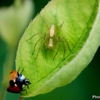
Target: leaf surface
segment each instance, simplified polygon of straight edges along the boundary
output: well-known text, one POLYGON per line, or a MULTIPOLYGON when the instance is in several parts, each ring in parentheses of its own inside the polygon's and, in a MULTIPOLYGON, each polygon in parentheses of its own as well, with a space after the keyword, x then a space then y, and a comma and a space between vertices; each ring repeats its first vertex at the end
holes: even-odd
POLYGON ((93 57, 100 43, 100 27, 99 22, 100 24, 99 0, 52 0, 36 17, 29 25, 20 41, 18 50, 17 54, 16 63, 17 70, 19 68, 23 69, 24 67, 24 71, 23 73, 31 82, 32 83, 27 90, 27 95, 26 92, 22 92, 22 96, 26 97, 35 96, 35 95, 47 93, 56 88, 67 84, 74 80, 88 64, 89 64, 93 57), (50 38, 50 31, 51 27, 54 23, 54 27, 55 25, 53 40, 53 47, 52 49, 48 48, 48 42, 50 38))

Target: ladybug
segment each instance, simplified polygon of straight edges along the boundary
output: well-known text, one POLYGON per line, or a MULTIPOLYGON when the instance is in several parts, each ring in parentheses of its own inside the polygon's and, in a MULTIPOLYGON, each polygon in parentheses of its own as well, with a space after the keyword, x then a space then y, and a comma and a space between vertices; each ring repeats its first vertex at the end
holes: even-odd
POLYGON ((26 77, 22 74, 23 70, 22 71, 21 73, 18 72, 14 70, 13 69, 10 73, 9 85, 7 89, 8 92, 15 93, 21 93, 21 91, 26 91, 27 93, 27 91, 23 89, 26 85, 28 88, 29 83, 30 84, 32 83, 28 80, 30 79, 24 78, 26 77))

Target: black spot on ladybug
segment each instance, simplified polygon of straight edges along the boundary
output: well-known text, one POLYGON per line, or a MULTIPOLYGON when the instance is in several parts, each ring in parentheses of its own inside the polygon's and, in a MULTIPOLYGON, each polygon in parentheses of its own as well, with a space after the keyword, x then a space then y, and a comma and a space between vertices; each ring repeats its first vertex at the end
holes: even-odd
POLYGON ((15 85, 14 81, 12 80, 10 80, 9 83, 11 87, 14 87, 15 85))

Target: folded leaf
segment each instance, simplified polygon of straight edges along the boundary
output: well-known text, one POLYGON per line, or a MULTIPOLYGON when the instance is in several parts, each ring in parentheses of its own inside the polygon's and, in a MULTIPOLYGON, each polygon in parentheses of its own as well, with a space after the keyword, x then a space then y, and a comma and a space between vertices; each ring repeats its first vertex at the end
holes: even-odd
POLYGON ((100 43, 100 21, 99 19, 100 17, 99 0, 52 0, 36 17, 29 25, 20 41, 18 50, 17 54, 16 63, 17 70, 19 68, 23 69, 24 67, 24 71, 23 73, 31 82, 32 83, 27 90, 27 95, 26 92, 22 92, 22 96, 27 97, 34 96, 39 94, 43 94, 49 92, 54 89, 61 86, 65 85, 73 81, 91 61, 100 43))

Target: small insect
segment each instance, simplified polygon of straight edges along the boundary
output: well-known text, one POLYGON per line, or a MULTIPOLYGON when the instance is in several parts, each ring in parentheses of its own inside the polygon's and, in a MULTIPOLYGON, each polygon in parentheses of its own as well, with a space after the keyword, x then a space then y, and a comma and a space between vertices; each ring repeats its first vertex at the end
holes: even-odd
POLYGON ((30 79, 24 78, 26 77, 22 74, 23 70, 22 70, 20 74, 18 70, 18 72, 14 70, 13 70, 10 72, 9 85, 7 89, 8 92, 15 93, 21 93, 21 91, 26 91, 27 93, 27 91, 23 89, 26 85, 28 88, 29 83, 30 84, 32 83, 28 80, 30 79))
MULTIPOLYGON (((36 50, 36 47, 41 40, 41 45, 38 49, 36 56, 37 59, 37 57, 39 53, 39 52, 43 46, 43 45, 48 49, 52 49, 50 50, 54 51, 54 48, 57 47, 55 53, 53 57, 53 61, 54 60, 59 51, 59 47, 58 49, 59 45, 60 42, 62 45, 63 50, 63 54, 62 54, 64 59, 65 59, 66 45, 65 45, 66 43, 69 49, 70 50, 71 50, 67 41, 64 37, 60 36, 58 36, 59 29, 61 28, 64 22, 63 21, 61 25, 60 25, 58 30, 56 32, 55 25, 56 24, 52 24, 50 28, 48 28, 48 26, 46 22, 44 21, 49 31, 46 35, 45 31, 43 35, 43 32, 41 37, 40 35, 40 37, 36 42, 34 45, 34 48, 32 54, 33 55, 36 50)), ((35 34, 28 39, 26 40, 29 40, 37 35, 39 35, 37 34, 39 33, 35 34)), ((42 19, 44 20, 43 17, 42 19)))

